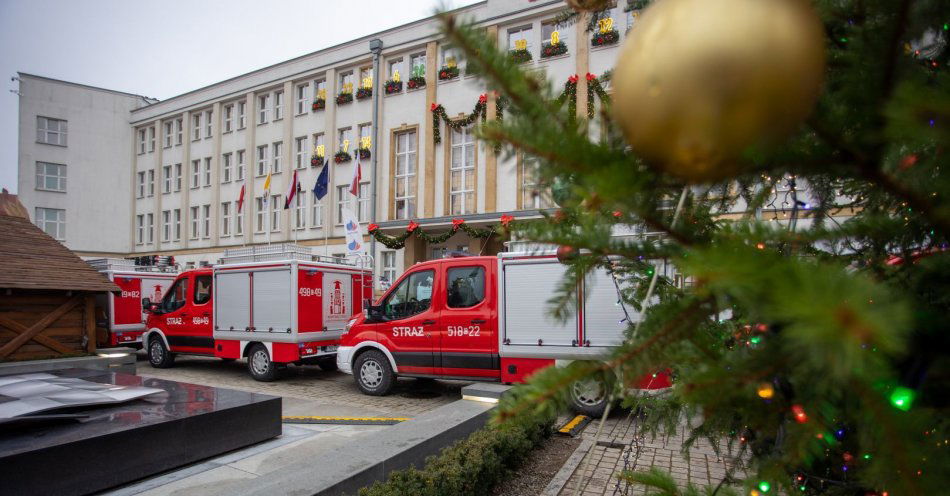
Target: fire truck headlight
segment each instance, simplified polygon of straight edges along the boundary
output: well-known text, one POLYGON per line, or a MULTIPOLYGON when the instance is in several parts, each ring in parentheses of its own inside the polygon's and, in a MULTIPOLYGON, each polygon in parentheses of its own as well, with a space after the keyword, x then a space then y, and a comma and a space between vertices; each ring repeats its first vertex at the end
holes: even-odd
POLYGON ((357 320, 358 319, 354 318, 349 320, 346 324, 344 328, 344 334, 349 332, 354 325, 356 324, 357 320))

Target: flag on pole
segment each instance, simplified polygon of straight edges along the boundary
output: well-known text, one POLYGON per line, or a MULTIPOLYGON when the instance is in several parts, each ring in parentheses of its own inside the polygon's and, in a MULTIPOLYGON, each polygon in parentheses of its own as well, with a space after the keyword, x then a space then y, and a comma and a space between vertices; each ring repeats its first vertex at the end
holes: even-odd
POLYGON ((237 210, 238 213, 241 213, 244 201, 246 184, 242 184, 242 186, 239 194, 237 210))
POLYGON ((354 168, 353 175, 349 191, 353 196, 358 196, 359 192, 359 186, 361 178, 361 165, 359 159, 354 168))
POLYGON ((263 201, 264 205, 268 205, 270 193, 271 175, 269 172, 266 177, 263 189, 263 201))
POLYGON ((323 168, 317 179, 314 187, 312 191, 316 197, 317 200, 321 200, 328 192, 328 161, 325 159, 323 168))
POLYGON ((352 210, 348 207, 341 207, 341 212, 344 224, 347 253, 350 255, 362 255, 367 252, 363 243, 363 238, 358 221, 352 210))
POLYGON ((296 193, 300 188, 297 172, 295 169, 292 178, 292 180, 287 193, 285 202, 284 209, 289 209, 296 195, 296 193))

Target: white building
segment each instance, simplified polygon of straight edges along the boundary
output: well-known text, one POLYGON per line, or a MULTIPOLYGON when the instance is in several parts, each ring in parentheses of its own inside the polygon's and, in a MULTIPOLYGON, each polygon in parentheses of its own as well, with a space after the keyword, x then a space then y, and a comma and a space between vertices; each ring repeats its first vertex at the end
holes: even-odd
POLYGON ((18 159, 19 166, 18 187, 19 199, 28 209, 36 224, 71 249, 90 255, 124 255, 133 250, 128 238, 128 225, 132 214, 125 206, 131 200, 132 194, 128 187, 132 175, 128 147, 132 134, 128 119, 133 110, 157 101, 142 96, 19 73, 20 110, 19 116, 18 159))
MULTIPOLYGON (((474 226, 497 223, 501 215, 532 216, 551 205, 547 194, 534 184, 533 163, 520 157, 508 160, 472 138, 472 127, 456 131, 441 123, 441 143, 435 143, 431 107, 440 104, 451 118, 468 115, 486 92, 488 119, 495 119, 496 98, 458 62, 459 76, 450 77, 458 53, 438 36, 439 20, 428 18, 286 61, 153 104, 142 97, 99 90, 22 75, 19 195, 34 215, 48 215, 48 208, 64 210, 65 244, 85 255, 114 252, 132 256, 150 254, 174 255, 181 262, 216 261, 226 247, 297 240, 332 255, 345 253, 339 208, 343 202, 355 201, 362 224, 372 220, 372 159, 376 160, 376 221, 383 233, 401 234, 411 220, 432 231, 445 231, 457 217, 474 226), (377 130, 373 133, 373 97, 337 104, 336 96, 347 89, 355 93, 374 72, 370 40, 381 40, 377 130), (352 155, 364 139, 375 146, 376 156, 362 162, 362 183, 358 201, 346 193, 357 160, 334 165, 333 156, 344 149, 352 155), (65 194, 41 191, 35 176, 38 161, 67 165, 70 181, 65 194), (43 117, 66 120, 69 130, 67 147, 34 142, 36 123, 43 117), (330 161, 329 195, 318 203, 311 192, 321 168, 309 165, 318 146, 330 161), (283 199, 296 170, 303 189, 292 209, 283 210, 283 199), (262 202, 266 175, 271 178, 271 211, 262 202), (398 72, 402 87, 387 95, 385 81, 395 80, 398 72), (92 133, 87 120, 113 118, 111 131, 103 120, 92 133), (242 213, 236 213, 241 186, 246 190, 242 213), (412 75, 421 76, 424 86, 408 88, 412 75), (326 107, 313 110, 314 99, 323 94, 326 107), (83 155, 89 148, 109 156, 83 155), (112 99, 90 97, 97 90, 112 99), (117 94, 128 100, 121 109, 117 94), (64 103, 44 107, 46 100, 64 103)), ((583 21, 564 28, 551 23, 566 6, 562 1, 490 0, 457 10, 458 15, 479 25, 504 48, 524 47, 532 56, 524 68, 546 74, 558 89, 571 75, 579 75, 577 108, 586 109, 586 73, 600 75, 611 68, 628 29, 636 19, 624 0, 610 12, 618 43, 595 47, 583 21), (542 58, 542 46, 550 43, 554 31, 567 48, 566 53, 542 58)), ((457 250, 495 254, 501 247, 501 240, 480 241, 461 232, 440 245, 429 246, 414 236, 404 249, 390 250, 376 243, 377 271, 391 280, 410 264, 457 250)), ((50 221, 38 218, 37 222, 50 232, 50 221)))

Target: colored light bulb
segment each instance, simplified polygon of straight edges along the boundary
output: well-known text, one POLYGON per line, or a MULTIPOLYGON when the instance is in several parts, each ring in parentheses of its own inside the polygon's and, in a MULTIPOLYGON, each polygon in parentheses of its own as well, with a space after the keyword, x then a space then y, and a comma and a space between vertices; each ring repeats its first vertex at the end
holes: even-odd
POLYGON ((795 404, 791 408, 795 421, 802 424, 808 422, 808 417, 802 406, 795 404))
POLYGON ((769 482, 763 480, 758 483, 758 488, 762 493, 766 493, 769 492, 771 487, 769 482))
POLYGON ((771 384, 762 382, 758 387, 757 392, 758 396, 763 399, 771 399, 774 395, 774 389, 771 384))
POLYGON ((916 394, 914 390, 904 387, 898 387, 890 394, 890 402, 894 407, 903 411, 907 411, 910 409, 916 394))

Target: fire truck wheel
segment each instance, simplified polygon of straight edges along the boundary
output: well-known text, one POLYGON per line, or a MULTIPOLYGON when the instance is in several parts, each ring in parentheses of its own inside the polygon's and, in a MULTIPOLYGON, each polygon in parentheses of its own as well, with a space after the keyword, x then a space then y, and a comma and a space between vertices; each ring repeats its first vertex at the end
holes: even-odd
POLYGON ((155 368, 171 368, 174 362, 174 355, 169 351, 160 337, 154 336, 149 342, 148 353, 148 357, 150 365, 155 368))
POLYGON ((320 359, 317 363, 318 367, 325 371, 330 372, 338 370, 338 368, 335 356, 331 356, 333 357, 320 359))
POLYGON ((376 350, 369 350, 359 355, 355 362, 354 373, 358 387, 364 394, 376 396, 382 396, 388 394, 395 384, 395 376, 387 358, 380 352, 376 350))
POLYGON ((578 413, 594 418, 602 417, 606 409, 608 402, 608 387, 602 379, 598 378, 587 378, 575 382, 571 387, 570 391, 571 403, 572 409, 578 413))
POLYGON ((249 373, 255 380, 263 382, 270 382, 275 380, 279 374, 276 365, 271 360, 266 348, 263 344, 258 343, 253 345, 248 352, 247 365, 249 373))

